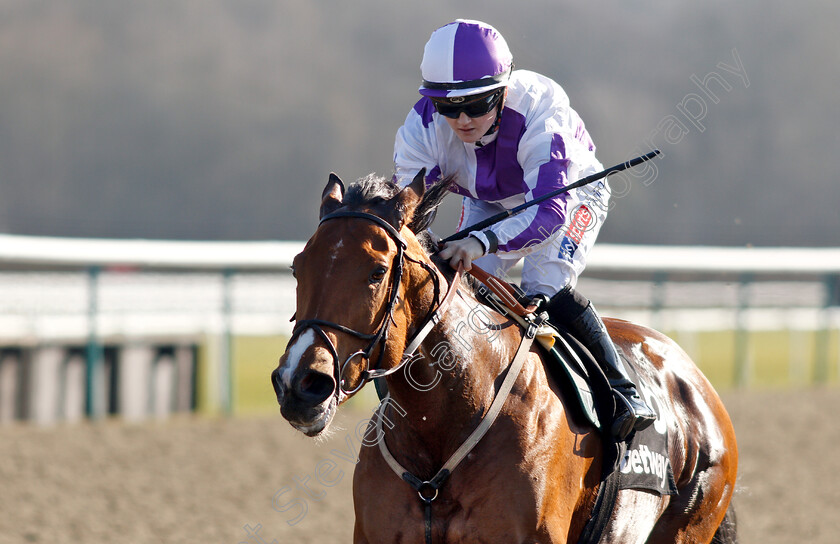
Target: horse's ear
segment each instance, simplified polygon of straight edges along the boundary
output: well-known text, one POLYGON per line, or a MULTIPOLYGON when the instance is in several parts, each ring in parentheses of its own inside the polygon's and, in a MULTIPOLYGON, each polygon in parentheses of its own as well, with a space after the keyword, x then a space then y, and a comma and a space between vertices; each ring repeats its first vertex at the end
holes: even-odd
POLYGON ((406 204, 408 204, 407 199, 411 199, 411 205, 409 206, 412 210, 420 201, 425 191, 425 177, 426 169, 422 168, 413 179, 411 183, 400 192, 401 200, 406 204))
POLYGON ((334 173, 330 173, 328 182, 322 194, 322 200, 319 218, 322 218, 326 215, 333 212, 341 206, 345 188, 341 179, 334 173))
POLYGON ((399 230, 410 218, 417 205, 421 202, 425 189, 425 175, 426 169, 422 168, 414 178, 410 184, 405 187, 391 199, 395 213, 393 224, 399 230))

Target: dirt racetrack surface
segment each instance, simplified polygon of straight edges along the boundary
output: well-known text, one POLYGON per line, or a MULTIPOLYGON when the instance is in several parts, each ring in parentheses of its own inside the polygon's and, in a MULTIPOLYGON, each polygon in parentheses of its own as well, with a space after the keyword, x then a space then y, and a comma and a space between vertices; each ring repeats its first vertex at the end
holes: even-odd
MULTIPOLYGON (((225 543, 351 543, 353 519, 351 485, 354 456, 359 444, 355 429, 368 416, 362 412, 344 412, 338 419, 341 429, 319 443, 294 432, 280 416, 242 419, 214 419, 187 417, 131 425, 116 421, 77 424, 46 428, 18 425, 0 427, 0 544, 13 543, 225 543)), ((815 389, 777 392, 730 392, 723 395, 736 427, 740 452, 739 489, 735 497, 741 544, 768 544, 798 542, 838 543, 840 492, 840 424, 840 389, 815 389)))

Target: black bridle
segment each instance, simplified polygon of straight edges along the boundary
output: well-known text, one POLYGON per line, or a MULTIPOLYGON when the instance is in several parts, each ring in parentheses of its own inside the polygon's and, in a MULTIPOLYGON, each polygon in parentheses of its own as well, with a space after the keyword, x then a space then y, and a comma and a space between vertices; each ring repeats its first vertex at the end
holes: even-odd
POLYGON ((394 258, 388 298, 383 317, 376 332, 371 334, 363 333, 340 324, 322 319, 304 319, 296 322, 289 343, 293 342, 304 330, 311 329, 324 341, 333 358, 336 384, 335 396, 352 395, 363 387, 367 382, 393 373, 401 369, 410 358, 422 339, 440 319, 440 313, 448 302, 457 282, 453 282, 445 299, 436 309, 432 307, 426 317, 425 324, 408 345, 399 364, 389 369, 381 369, 390 325, 395 322, 393 315, 404 270, 405 260, 418 264, 428 271, 432 279, 435 291, 434 300, 439 300, 440 288, 440 281, 435 269, 431 266, 406 254, 407 243, 398 231, 387 221, 371 213, 345 210, 340 210, 321 217, 319 225, 336 218, 358 218, 373 222, 384 229, 397 246, 397 254, 394 258), (366 348, 350 354, 344 362, 340 363, 337 349, 322 328, 327 327, 363 340, 370 340, 366 348), (357 356, 365 361, 365 367, 360 376, 359 383, 352 389, 345 388, 344 371, 357 356), (370 358, 377 346, 380 348, 374 369, 370 369, 370 358))

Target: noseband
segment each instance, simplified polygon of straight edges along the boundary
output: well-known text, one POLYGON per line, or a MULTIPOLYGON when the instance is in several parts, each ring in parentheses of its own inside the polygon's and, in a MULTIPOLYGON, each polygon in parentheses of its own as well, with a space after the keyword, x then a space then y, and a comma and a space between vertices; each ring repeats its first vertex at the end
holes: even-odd
POLYGON ((455 292, 461 275, 460 270, 451 284, 445 297, 436 309, 430 309, 423 326, 408 345, 399 364, 389 369, 381 369, 381 365, 391 323, 396 324, 393 315, 404 270, 405 260, 418 264, 428 271, 432 279, 435 291, 434 300, 438 301, 440 292, 440 281, 434 268, 425 262, 413 258, 405 253, 407 243, 398 231, 390 223, 379 217, 370 213, 344 210, 340 210, 323 216, 319 224, 338 218, 358 218, 373 222, 384 230, 397 245, 397 251, 392 268, 392 276, 387 303, 382 320, 377 331, 371 334, 363 333, 337 323, 320 319, 310 319, 297 321, 294 327, 290 343, 307 329, 312 329, 325 343, 333 358, 336 386, 335 397, 351 395, 358 391, 369 381, 392 374, 402 368, 439 319, 455 292), (337 349, 322 328, 327 327, 363 340, 370 340, 366 348, 350 354, 344 362, 340 363, 337 349), (345 388, 344 372, 353 360, 358 357, 365 361, 365 367, 360 376, 359 383, 351 389, 345 388), (370 357, 377 346, 381 346, 374 369, 370 369, 370 357))

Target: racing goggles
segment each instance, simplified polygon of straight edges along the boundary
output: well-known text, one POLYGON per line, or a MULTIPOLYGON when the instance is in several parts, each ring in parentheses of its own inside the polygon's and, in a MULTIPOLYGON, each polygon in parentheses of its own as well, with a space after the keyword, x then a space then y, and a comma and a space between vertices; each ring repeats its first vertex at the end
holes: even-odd
POLYGON ((433 103, 437 112, 441 115, 448 118, 455 119, 459 118, 462 112, 471 118, 476 118, 489 114, 498 104, 504 93, 504 87, 476 98, 468 97, 457 97, 446 99, 438 99, 432 98, 433 103))

